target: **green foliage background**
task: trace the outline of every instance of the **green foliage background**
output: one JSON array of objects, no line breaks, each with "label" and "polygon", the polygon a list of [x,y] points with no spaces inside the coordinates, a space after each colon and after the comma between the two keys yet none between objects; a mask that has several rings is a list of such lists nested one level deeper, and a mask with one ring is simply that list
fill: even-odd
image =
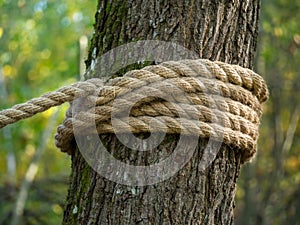
[{"label": "green foliage background", "polygon": [[[54,90],[63,85],[72,83],[79,79],[79,38],[83,35],[91,35],[93,31],[93,24],[96,7],[96,1],[86,0],[67,0],[63,1],[53,0],[0,0],[0,73],[5,82],[0,85],[0,108],[5,108],[20,103],[49,91]],[[59,113],[55,114],[57,110],[53,109],[32,118],[10,126],[0,131],[0,153],[1,157],[0,166],[0,224],[10,224],[12,213],[23,180],[27,170],[38,150],[42,145],[44,132],[49,124],[49,119],[54,116],[56,120],[50,136],[46,141],[45,150],[38,164],[39,168],[37,175],[29,191],[25,207],[23,224],[60,224],[63,211],[63,203],[67,192],[68,178],[70,171],[70,157],[59,152],[54,143],[55,129],[59,123],[63,121],[64,113],[69,105],[65,104],[58,109]],[[8,171],[8,163],[12,162],[12,155],[16,159],[16,172]]]},{"label": "green foliage background", "polygon": [[266,225],[272,224],[277,225],[283,224],[294,225],[300,225],[300,153],[299,149],[300,143],[300,65],[300,1],[282,0],[262,0],[262,4],[260,24],[260,35],[258,43],[258,48],[256,60],[256,70],[266,79],[270,92],[270,99],[264,106],[264,114],[261,126],[258,149],[258,153],[254,161],[242,168],[242,172],[241,177],[238,182],[236,212],[237,219],[236,224],[247,225],[261,224]]},{"label": "green foliage background", "polygon": [[[261,127],[258,153],[253,162],[243,167],[241,176],[238,182],[236,208],[236,224],[246,225],[259,224],[263,225],[276,224],[286,224],[295,225],[300,223],[300,156],[299,152],[300,138],[299,118],[300,114],[300,22],[300,1],[282,0],[262,0],[262,9],[260,35],[255,68],[267,81],[270,91],[271,97],[269,101],[264,107],[264,115]],[[91,35],[93,31],[93,24],[96,7],[96,1],[86,0],[67,0],[63,1],[53,0],[0,0],[0,72],[4,82],[0,83],[0,108],[5,108],[37,96],[66,84],[72,83],[79,79],[79,39],[81,35]],[[63,120],[67,104],[58,109],[58,113],[54,110],[50,110],[37,116],[9,126],[0,132],[0,224],[8,224],[11,219],[20,187],[27,170],[38,150],[42,145],[44,131],[50,126],[49,119],[54,117],[55,121],[54,127]],[[55,127],[46,142],[45,150],[38,164],[39,168],[37,175],[29,191],[25,207],[23,224],[59,224],[61,220],[63,211],[63,204],[67,189],[68,176],[70,172],[70,158],[56,149],[54,143]],[[10,167],[9,162],[16,161],[15,173]]]}]

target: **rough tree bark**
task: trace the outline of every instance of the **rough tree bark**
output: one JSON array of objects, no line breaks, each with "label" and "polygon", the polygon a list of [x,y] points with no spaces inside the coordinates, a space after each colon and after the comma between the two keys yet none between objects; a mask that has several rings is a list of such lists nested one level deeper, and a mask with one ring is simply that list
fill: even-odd
[{"label": "rough tree bark", "polygon": [[[234,199],[236,188],[236,183],[240,169],[240,152],[227,146],[222,146],[216,158],[206,170],[202,171],[198,165],[208,140],[201,139],[193,156],[186,166],[170,179],[154,185],[142,187],[130,187],[118,184],[103,178],[90,168],[82,157],[79,151],[74,149],[72,156],[72,171],[69,189],[64,212],[63,224],[129,224],[233,224]],[[115,47],[133,40],[151,40],[174,41],[196,52],[200,58],[206,58],[236,64],[245,67],[252,68],[254,54],[256,46],[258,31],[259,0],[248,1],[240,0],[197,0],[135,0],[99,0],[98,9],[96,16],[95,31],[91,44],[87,64],[88,68],[92,61],[93,49],[97,49],[96,55],[100,55]],[[135,155],[131,159],[133,163],[137,160],[137,153],[125,148],[114,135],[102,135],[102,139],[110,149],[120,153],[119,158],[125,160],[130,155]],[[167,135],[162,144],[151,152],[158,158],[164,155],[157,152],[172,152],[179,138],[174,135]],[[86,147],[91,148],[87,142]]]}]

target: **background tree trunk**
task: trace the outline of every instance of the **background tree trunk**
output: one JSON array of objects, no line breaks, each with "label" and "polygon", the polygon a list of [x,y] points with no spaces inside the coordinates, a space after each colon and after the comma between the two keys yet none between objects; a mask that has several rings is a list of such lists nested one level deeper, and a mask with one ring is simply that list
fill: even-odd
[{"label": "background tree trunk", "polygon": [[[78,150],[74,150],[72,157],[72,171],[68,196],[66,201],[63,224],[126,224],[130,225],[135,224],[233,224],[233,214],[236,183],[239,173],[241,156],[238,151],[227,146],[222,146],[216,158],[204,172],[199,166],[203,151],[207,144],[207,140],[201,138],[192,158],[183,169],[170,179],[154,185],[141,187],[130,187],[112,182],[102,177],[89,167]],[[95,32],[91,43],[87,64],[88,68],[95,56],[99,56],[111,49],[125,43],[135,40],[151,40],[174,41],[195,52],[201,57],[240,65],[245,67],[252,68],[254,54],[256,47],[258,28],[259,0],[248,1],[238,0],[227,1],[217,0],[203,0],[199,1],[191,0],[174,0],[170,1],[160,0],[136,0],[99,0],[98,9],[96,16]],[[116,152],[120,152],[120,160],[126,160],[130,154],[131,162],[136,162],[138,153],[131,151],[122,145],[114,135],[101,135],[103,142]],[[178,139],[177,135],[167,135],[161,145],[152,151],[155,153],[163,152],[154,156],[159,160],[165,154],[172,151],[176,146]],[[87,142],[86,148],[91,148]]]}]

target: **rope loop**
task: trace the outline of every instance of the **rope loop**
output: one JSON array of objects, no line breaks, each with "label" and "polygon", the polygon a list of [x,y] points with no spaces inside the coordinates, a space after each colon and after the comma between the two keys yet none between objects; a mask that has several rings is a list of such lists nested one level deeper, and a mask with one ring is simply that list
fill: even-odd
[{"label": "rope loop", "polygon": [[[147,66],[142,69],[129,71],[122,77],[111,79],[106,82],[97,78],[91,79],[66,86],[37,98],[32,99],[25,103],[13,106],[12,108],[0,111],[0,128],[17,121],[29,117],[65,102],[71,102],[71,108],[67,111],[65,121],[57,128],[56,141],[56,146],[64,152],[71,153],[72,144],[74,140],[74,134],[85,135],[94,134],[95,130],[98,134],[119,133],[165,132],[171,134],[197,135],[202,138],[212,138],[217,141],[221,138],[224,144],[240,149],[242,153],[244,162],[249,160],[255,155],[258,136],[259,121],[262,114],[261,104],[267,100],[269,95],[266,83],[263,78],[251,70],[235,65],[204,59],[192,60],[170,61],[157,65]],[[126,110],[130,111],[129,115],[125,114]]]}]

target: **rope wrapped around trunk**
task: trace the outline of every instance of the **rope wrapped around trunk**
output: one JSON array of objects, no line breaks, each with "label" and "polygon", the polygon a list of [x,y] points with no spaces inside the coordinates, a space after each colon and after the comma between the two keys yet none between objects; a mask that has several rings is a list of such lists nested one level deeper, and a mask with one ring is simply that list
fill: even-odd
[{"label": "rope wrapped around trunk", "polygon": [[[158,65],[148,66],[142,69],[129,71],[122,77],[111,79],[105,82],[97,78],[87,80],[63,87],[57,90],[0,112],[0,128],[24,118],[30,117],[51,107],[59,105],[65,102],[71,102],[71,108],[67,111],[65,121],[58,127],[56,137],[56,146],[64,152],[70,153],[72,143],[74,143],[74,134],[83,135],[118,133],[124,133],[165,132],[171,134],[196,135],[202,138],[211,138],[217,141],[222,140],[224,144],[234,147],[242,151],[242,162],[249,161],[255,153],[258,136],[259,121],[262,114],[261,104],[268,99],[268,89],[263,78],[251,70],[236,65],[232,65],[221,62],[199,59],[195,60],[167,61]],[[130,111],[129,115],[125,114],[126,110]]]}]

